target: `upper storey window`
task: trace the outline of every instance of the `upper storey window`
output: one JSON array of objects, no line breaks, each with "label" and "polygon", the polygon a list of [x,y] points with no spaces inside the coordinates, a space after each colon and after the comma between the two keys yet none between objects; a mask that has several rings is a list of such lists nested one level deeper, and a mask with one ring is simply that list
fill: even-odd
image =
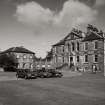
[{"label": "upper storey window", "polygon": [[95,44],[94,47],[96,49],[98,49],[98,42],[97,41],[93,44]]},{"label": "upper storey window", "polygon": [[31,60],[33,58],[31,54],[30,57]]},{"label": "upper storey window", "polygon": [[76,50],[75,49],[75,43],[73,42],[71,43],[72,47],[72,51]]},{"label": "upper storey window", "polygon": [[54,50],[55,54],[57,52],[56,48],[57,49],[55,46]]},{"label": "upper storey window", "polygon": [[88,62],[88,55],[85,55],[85,62]]},{"label": "upper storey window", "polygon": [[88,43],[85,43],[85,50],[88,50]]},{"label": "upper storey window", "polygon": [[27,57],[28,56],[24,55],[23,58],[26,59]]},{"label": "upper storey window", "polygon": [[81,50],[80,49],[79,46],[79,42],[77,42],[77,51]]},{"label": "upper storey window", "polygon": [[21,56],[17,55],[16,58],[19,59],[20,57]]}]

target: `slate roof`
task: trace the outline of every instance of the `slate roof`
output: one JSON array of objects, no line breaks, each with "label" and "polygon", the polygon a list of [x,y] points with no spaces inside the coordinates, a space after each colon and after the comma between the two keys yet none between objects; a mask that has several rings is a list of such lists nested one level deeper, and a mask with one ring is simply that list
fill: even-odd
[{"label": "slate roof", "polygon": [[61,41],[53,45],[54,46],[64,45],[65,44],[65,40],[61,40]]},{"label": "slate roof", "polygon": [[100,40],[101,38],[101,40],[105,38],[103,37],[97,33],[96,32],[92,32],[88,35],[87,33],[87,36],[81,41],[84,41],[82,42],[87,41]]},{"label": "slate roof", "polygon": [[11,52],[22,53],[35,54],[35,53],[23,47],[14,47],[10,48],[2,52],[3,53],[7,53]]},{"label": "slate roof", "polygon": [[[63,45],[65,44],[65,42],[69,36],[73,34],[74,35],[80,38],[84,38],[82,36],[82,31],[78,30],[74,28],[69,34],[57,43],[52,46],[56,46]],[[72,38],[71,39],[72,41]]]}]

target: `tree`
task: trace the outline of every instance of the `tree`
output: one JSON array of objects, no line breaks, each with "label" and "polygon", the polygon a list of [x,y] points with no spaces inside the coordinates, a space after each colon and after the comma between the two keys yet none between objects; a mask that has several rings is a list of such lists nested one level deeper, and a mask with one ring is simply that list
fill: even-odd
[{"label": "tree", "polygon": [[1,54],[0,57],[0,67],[3,67],[5,71],[15,71],[17,66],[18,62],[14,54]]}]

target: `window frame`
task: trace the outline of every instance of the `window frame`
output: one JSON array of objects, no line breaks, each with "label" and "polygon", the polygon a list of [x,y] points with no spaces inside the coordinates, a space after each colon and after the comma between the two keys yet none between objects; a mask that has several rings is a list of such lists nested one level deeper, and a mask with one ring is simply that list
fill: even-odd
[{"label": "window frame", "polygon": [[85,63],[88,63],[89,62],[88,55],[85,55],[85,61],[84,59]]},{"label": "window frame", "polygon": [[[94,44],[94,49],[98,49],[98,41],[95,41]],[[97,47],[96,48],[96,46],[97,46]]]},{"label": "window frame", "polygon": [[[96,53],[94,56],[94,62],[97,63],[98,61],[98,55]],[[97,57],[96,58],[96,56],[97,56]],[[96,59],[97,59],[97,60],[96,61]]]},{"label": "window frame", "polygon": [[80,62],[80,56],[78,54],[77,58],[77,62]]},{"label": "window frame", "polygon": [[88,42],[85,42],[84,47],[85,47],[84,50],[87,51],[88,49]]},{"label": "window frame", "polygon": [[71,42],[72,48],[71,47],[72,51],[75,51],[75,43],[73,42]]},{"label": "window frame", "polygon": [[80,44],[81,43],[77,42],[77,51],[80,51]]}]

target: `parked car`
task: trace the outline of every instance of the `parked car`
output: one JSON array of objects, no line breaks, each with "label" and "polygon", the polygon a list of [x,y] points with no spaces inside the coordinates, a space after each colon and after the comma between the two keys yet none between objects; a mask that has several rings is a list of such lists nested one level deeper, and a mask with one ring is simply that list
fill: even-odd
[{"label": "parked car", "polygon": [[63,75],[61,72],[54,69],[49,69],[48,72],[52,74],[51,77],[57,77],[61,78]]},{"label": "parked car", "polygon": [[20,70],[22,69],[18,70],[17,69],[16,77],[19,78],[23,78],[28,79],[37,78],[37,73],[34,72],[29,70],[30,69]]},{"label": "parked car", "polygon": [[52,74],[44,69],[45,68],[41,68],[43,69],[37,70],[37,76],[41,78],[47,78],[51,77]]}]

